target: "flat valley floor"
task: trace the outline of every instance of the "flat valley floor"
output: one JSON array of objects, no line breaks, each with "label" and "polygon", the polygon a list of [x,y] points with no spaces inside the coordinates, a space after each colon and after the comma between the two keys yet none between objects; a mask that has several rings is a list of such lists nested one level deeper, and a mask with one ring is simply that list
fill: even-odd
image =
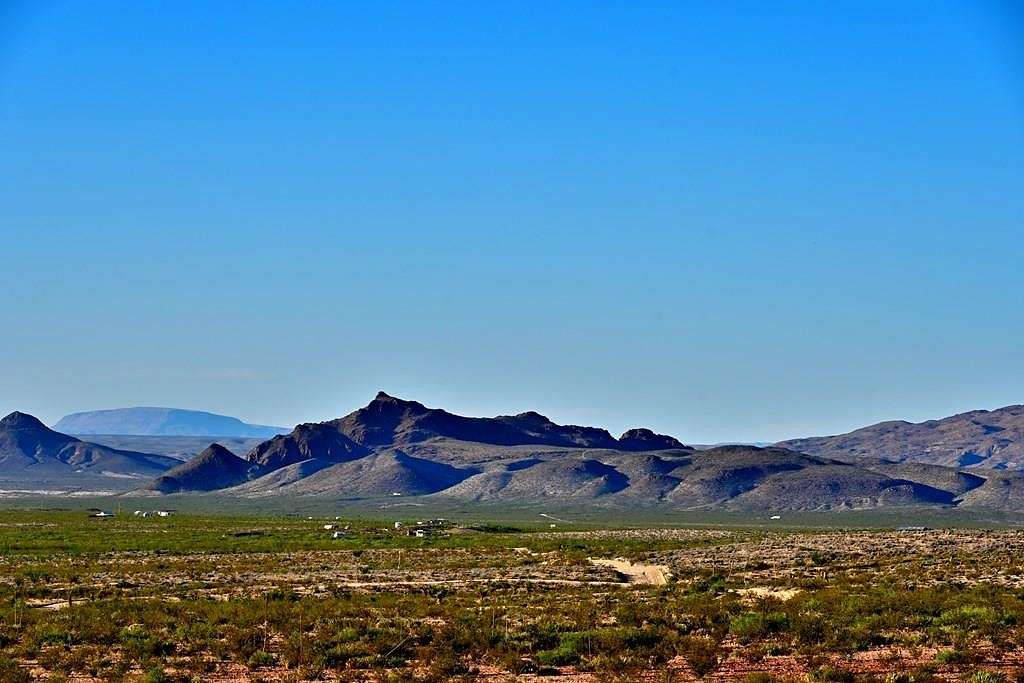
[{"label": "flat valley floor", "polygon": [[1016,680],[1024,671],[1024,534],[1016,530],[918,529],[897,530],[765,529],[737,527],[609,528],[538,524],[426,524],[418,538],[413,517],[396,529],[394,520],[202,515],[88,517],[81,511],[8,510],[0,512],[0,681],[447,681],[451,680],[680,681],[843,681]]}]

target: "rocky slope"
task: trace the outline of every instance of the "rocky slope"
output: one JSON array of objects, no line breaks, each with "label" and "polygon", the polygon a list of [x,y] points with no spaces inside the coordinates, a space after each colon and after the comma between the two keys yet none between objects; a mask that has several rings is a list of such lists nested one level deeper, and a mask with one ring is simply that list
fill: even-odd
[{"label": "rocky slope", "polygon": [[221,445],[213,443],[194,458],[173,468],[156,478],[150,488],[161,493],[174,493],[182,491],[208,491],[220,489],[235,485],[246,480],[251,466],[250,462],[235,455]]},{"label": "rocky slope", "polygon": [[336,421],[328,423],[357,443],[367,447],[415,443],[438,437],[444,437],[462,441],[507,446],[531,444],[570,447],[605,448],[642,451],[668,447],[686,448],[672,437],[661,436],[645,429],[630,430],[619,440],[602,428],[557,424],[536,412],[490,418],[463,417],[440,409],[428,408],[418,402],[399,399],[380,391],[368,405]]},{"label": "rocky slope", "polygon": [[83,441],[50,429],[33,416],[16,411],[0,420],[0,490],[84,491],[124,491],[138,486],[139,481],[154,477],[182,461],[168,457],[115,449]]},{"label": "rocky slope", "polygon": [[970,467],[1020,470],[1024,469],[1024,406],[1016,405],[990,411],[979,410],[921,423],[890,421],[866,427],[842,435],[795,439],[781,442],[776,445],[813,455],[848,460],[864,458],[881,459],[897,462],[914,462],[953,467]]}]

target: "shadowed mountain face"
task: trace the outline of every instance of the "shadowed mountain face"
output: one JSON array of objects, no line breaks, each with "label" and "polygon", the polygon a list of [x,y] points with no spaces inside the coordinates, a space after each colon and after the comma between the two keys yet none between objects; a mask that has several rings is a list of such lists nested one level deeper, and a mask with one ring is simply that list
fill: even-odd
[{"label": "shadowed mountain face", "polygon": [[635,428],[626,431],[618,438],[618,447],[623,450],[638,451],[645,451],[675,449],[683,449],[687,447],[673,437],[654,433],[652,430],[644,428]]},{"label": "shadowed mountain face", "polygon": [[315,459],[327,462],[341,462],[358,458],[370,453],[367,447],[352,440],[341,430],[338,421],[318,424],[299,424],[290,434],[277,436],[253,449],[247,456],[249,462],[264,471],[269,471],[306,460]]},{"label": "shadowed mountain face", "polygon": [[144,407],[129,408],[82,412],[65,416],[53,427],[61,432],[79,435],[195,436],[249,437],[266,438],[289,431],[285,428],[244,423],[236,418],[199,411],[168,408]]},{"label": "shadowed mountain face", "polygon": [[418,402],[399,399],[380,392],[370,404],[337,421],[338,429],[356,442],[368,447],[414,443],[438,437],[496,445],[537,445],[628,450],[655,450],[667,447],[686,448],[675,439],[655,434],[649,430],[632,430],[625,435],[628,439],[622,443],[605,430],[600,428],[556,424],[546,417],[535,412],[491,418],[462,417],[440,409],[428,408]]},{"label": "shadowed mountain face", "polygon": [[847,460],[863,458],[883,459],[895,462],[914,462],[955,467],[976,467],[1019,470],[1024,469],[1024,406],[1018,405],[991,411],[974,411],[918,424],[901,421],[884,422],[841,435],[797,439],[781,442],[777,445],[809,454]]},{"label": "shadowed mountain face", "polygon": [[213,443],[194,458],[169,470],[164,474],[156,478],[150,488],[161,493],[173,493],[181,491],[210,491],[228,487],[245,481],[251,466],[249,462],[235,455],[219,444]]},{"label": "shadowed mountain face", "polygon": [[[393,493],[410,494],[430,493],[448,488],[479,472],[472,463],[437,463],[445,457],[415,458],[397,448],[433,442],[480,444],[496,448],[532,445],[568,448],[590,448],[623,451],[646,451],[670,448],[688,453],[689,449],[673,438],[644,429],[630,430],[619,441],[602,428],[559,425],[535,412],[492,418],[470,418],[427,407],[417,402],[398,399],[381,392],[369,404],[338,420],[297,426],[290,434],[276,436],[252,449],[247,456],[249,482],[243,486],[244,492],[263,495],[270,491],[328,494],[357,493],[382,493],[390,472],[394,477]],[[182,490],[202,490],[188,482],[218,481],[218,464],[207,459],[191,468],[186,482],[161,483],[156,490],[180,485]],[[395,449],[387,468],[367,468],[385,449]],[[359,462],[351,467],[331,467],[349,462]],[[331,478],[347,480],[328,483]],[[622,479],[608,472],[615,481]],[[202,476],[207,468],[211,476]]]},{"label": "shadowed mountain face", "polygon": [[102,490],[126,490],[138,485],[138,480],[153,477],[181,462],[169,457],[119,450],[86,442],[50,429],[37,419],[27,414],[15,412],[0,420],[0,488],[35,489]]}]

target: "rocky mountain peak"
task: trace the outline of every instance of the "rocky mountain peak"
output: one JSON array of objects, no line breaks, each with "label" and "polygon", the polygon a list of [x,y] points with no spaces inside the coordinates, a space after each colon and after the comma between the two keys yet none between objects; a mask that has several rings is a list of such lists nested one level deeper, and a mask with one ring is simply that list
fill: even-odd
[{"label": "rocky mountain peak", "polygon": [[211,443],[208,447],[199,453],[194,459],[195,461],[210,460],[228,460],[230,461],[239,460],[241,459],[225,447],[218,443]]},{"label": "rocky mountain peak", "polygon": [[687,447],[675,438],[667,435],[658,434],[647,428],[633,428],[623,433],[618,440],[621,447],[631,450],[650,450],[681,449]]},{"label": "rocky mountain peak", "polygon": [[33,416],[22,412],[14,411],[0,420],[0,429],[11,430],[17,429],[20,430],[41,430],[50,431],[43,423]]}]

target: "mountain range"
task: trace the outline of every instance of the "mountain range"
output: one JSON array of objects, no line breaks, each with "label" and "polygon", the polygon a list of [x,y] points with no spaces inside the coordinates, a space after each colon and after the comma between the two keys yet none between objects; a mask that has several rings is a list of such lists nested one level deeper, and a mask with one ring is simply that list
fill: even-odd
[{"label": "mountain range", "polygon": [[776,445],[814,455],[839,459],[880,458],[896,462],[916,462],[955,467],[978,467],[1015,470],[1024,469],[1024,405],[1014,405],[994,410],[978,410],[920,423],[889,421],[866,427],[842,435],[796,439],[781,442]]},{"label": "mountain range", "polygon": [[[223,492],[238,497],[313,496],[344,500],[402,495],[457,502],[536,503],[664,509],[815,510],[921,507],[988,506],[1016,510],[1024,488],[1024,477],[996,472],[978,474],[958,468],[864,456],[831,457],[800,452],[792,448],[734,445],[695,450],[674,438],[637,427],[616,438],[604,429],[558,424],[535,412],[489,418],[469,418],[380,393],[366,406],[334,421],[299,425],[289,434],[266,440],[241,459],[222,451],[201,464],[188,462],[166,476],[203,482],[224,482]],[[149,490],[168,491],[167,484],[158,480]],[[173,491],[189,490],[175,483]]]},{"label": "mountain range", "polygon": [[88,442],[51,430],[33,416],[18,412],[14,412],[0,420],[0,490],[67,491],[88,491],[109,492],[136,486],[178,464],[179,460],[164,456],[116,449]]},{"label": "mountain range", "polygon": [[1024,465],[1019,455],[1024,439],[1024,412],[1019,405],[993,411],[979,411],[914,425],[906,422],[884,423],[839,436],[794,440],[767,447],[735,445],[696,449],[645,428],[632,429],[617,437],[602,428],[559,424],[535,412],[486,418],[461,416],[380,392],[370,403],[337,420],[304,424],[260,442],[243,453],[214,442],[189,461],[91,443],[50,430],[30,416],[15,413],[0,422],[0,490],[115,490],[140,495],[195,494],[249,498],[308,496],[340,501],[381,499],[396,496],[460,503],[533,504],[667,510],[821,510],[899,508],[983,508],[1024,512],[1024,475],[1015,471]]},{"label": "mountain range", "polygon": [[74,413],[63,417],[52,427],[57,431],[81,436],[96,435],[191,436],[267,438],[290,431],[286,428],[245,423],[237,418],[200,411],[171,408],[147,407],[124,408]]}]

